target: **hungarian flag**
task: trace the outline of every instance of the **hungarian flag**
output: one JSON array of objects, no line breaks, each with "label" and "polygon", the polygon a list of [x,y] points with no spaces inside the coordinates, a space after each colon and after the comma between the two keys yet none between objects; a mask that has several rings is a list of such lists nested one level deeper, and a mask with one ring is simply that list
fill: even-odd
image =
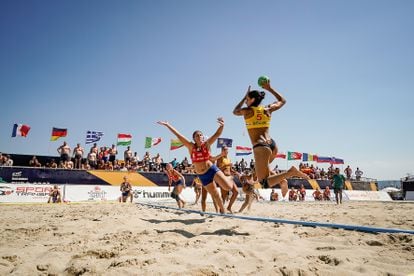
[{"label": "hungarian flag", "polygon": [[276,156],[276,158],[285,159],[286,159],[286,154],[282,153],[277,153]]},{"label": "hungarian flag", "polygon": [[184,146],[182,142],[178,139],[171,139],[170,148],[170,150],[175,150]]},{"label": "hungarian flag", "polygon": [[51,141],[55,141],[61,137],[66,137],[67,135],[67,129],[57,128],[53,127],[51,137]]},{"label": "hungarian flag", "polygon": [[288,152],[287,155],[287,159],[290,160],[300,160],[302,157],[302,153],[296,152]]},{"label": "hungarian flag", "polygon": [[20,136],[22,137],[26,137],[30,129],[30,126],[22,124],[14,124],[12,133],[12,137]]},{"label": "hungarian flag", "polygon": [[117,137],[117,145],[126,146],[131,145],[132,139],[132,135],[129,134],[119,133]]},{"label": "hungarian flag", "polygon": [[249,155],[252,153],[252,148],[248,147],[240,146],[236,146],[236,156]]},{"label": "hungarian flag", "polygon": [[154,138],[150,137],[146,137],[145,140],[145,148],[152,148],[150,147],[155,146],[157,145],[162,141],[161,137]]}]

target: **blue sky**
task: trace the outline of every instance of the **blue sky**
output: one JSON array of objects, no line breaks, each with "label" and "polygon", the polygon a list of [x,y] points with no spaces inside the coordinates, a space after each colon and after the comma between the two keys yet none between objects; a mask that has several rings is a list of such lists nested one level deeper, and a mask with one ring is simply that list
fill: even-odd
[{"label": "blue sky", "polygon": [[[116,141],[117,132],[131,133],[133,137],[132,149],[142,157],[145,151],[144,140],[146,136],[163,138],[163,143],[149,150],[153,154],[159,153],[168,161],[188,155],[185,149],[169,152],[169,139],[173,137],[165,128],[156,124],[157,120],[167,120],[189,138],[196,128],[211,136],[217,127],[216,118],[222,115],[227,123],[222,137],[233,138],[235,145],[250,146],[242,119],[233,115],[232,110],[244,95],[248,85],[257,88],[257,78],[262,74],[270,76],[272,85],[287,99],[287,104],[273,115],[271,133],[282,152],[293,151],[343,158],[346,165],[364,170],[365,176],[380,179],[398,179],[414,171],[414,130],[413,126],[414,112],[414,35],[414,1],[261,1],[186,1],[182,0],[168,1],[7,1],[0,1],[0,85],[2,108],[0,123],[0,152],[43,155],[56,154],[56,149],[65,140],[73,147],[78,142],[85,143],[86,130],[98,130],[106,133],[99,145],[109,145]],[[13,123],[26,123],[32,128],[27,138],[10,138]],[[51,127],[68,128],[68,136],[55,142],[50,142]],[[286,168],[286,161],[278,160],[279,167]],[[268,94],[265,103],[274,101]]]}]

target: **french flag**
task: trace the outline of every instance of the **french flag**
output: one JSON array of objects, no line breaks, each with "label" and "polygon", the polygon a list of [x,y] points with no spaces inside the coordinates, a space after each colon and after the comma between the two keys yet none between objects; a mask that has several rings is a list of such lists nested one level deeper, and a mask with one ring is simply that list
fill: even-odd
[{"label": "french flag", "polygon": [[25,137],[27,136],[30,129],[30,126],[22,124],[14,124],[12,133],[12,137],[21,136],[21,137]]},{"label": "french flag", "polygon": [[236,156],[249,155],[252,153],[252,148],[240,146],[236,146]]}]

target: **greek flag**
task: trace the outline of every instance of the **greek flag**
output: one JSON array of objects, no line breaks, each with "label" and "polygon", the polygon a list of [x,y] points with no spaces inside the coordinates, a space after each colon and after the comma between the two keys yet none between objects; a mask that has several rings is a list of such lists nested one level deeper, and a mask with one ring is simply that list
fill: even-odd
[{"label": "greek flag", "polygon": [[86,138],[86,144],[87,144],[93,143],[99,141],[104,134],[103,132],[97,131],[87,131]]}]

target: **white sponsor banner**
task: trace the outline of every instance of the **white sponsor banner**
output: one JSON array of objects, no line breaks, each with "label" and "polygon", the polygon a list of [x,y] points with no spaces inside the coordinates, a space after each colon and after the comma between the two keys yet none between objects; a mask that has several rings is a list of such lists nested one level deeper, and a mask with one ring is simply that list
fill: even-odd
[{"label": "white sponsor banner", "polygon": [[347,190],[342,192],[347,195],[351,201],[392,201],[392,199],[387,192],[383,191],[373,191]]},{"label": "white sponsor banner", "polygon": [[[0,203],[35,203],[40,202],[47,203],[49,196],[49,194],[53,187],[53,185],[44,185],[22,184],[14,184],[0,183]],[[63,195],[63,185],[59,185],[59,189]]]},{"label": "white sponsor banner", "polygon": [[[120,186],[98,185],[72,185],[58,185],[64,201],[69,202],[94,201],[118,201],[121,195]],[[53,185],[14,184],[0,183],[0,203],[26,203],[47,202]],[[171,196],[172,188],[169,192],[167,187],[159,187],[133,186],[133,201],[137,202],[176,202]],[[347,190],[343,192],[343,200],[388,201],[392,200],[388,193],[379,191],[351,191]],[[193,188],[188,187],[183,190],[180,196],[186,203],[190,204],[195,201],[195,193]],[[260,195],[266,201],[270,201],[270,197],[271,189],[258,189]],[[314,190],[306,190],[306,196],[305,201],[314,201],[312,194]],[[239,195],[238,200],[244,200],[244,194],[239,188]],[[280,189],[275,189],[279,196],[279,201],[283,200]],[[331,190],[331,201],[336,200]],[[207,195],[207,201],[212,202],[211,196]],[[288,202],[288,193],[284,199]]]},{"label": "white sponsor banner", "polygon": [[[65,197],[65,201],[71,202],[90,201],[118,201],[121,196],[120,186],[80,185],[66,185]],[[168,192],[168,187],[134,186],[132,187],[133,201],[138,202],[176,202],[171,196],[172,188]],[[180,196],[186,203],[191,203],[195,201],[195,191],[191,188],[185,188]]]},{"label": "white sponsor banner", "polygon": [[121,193],[119,186],[101,185],[66,185],[64,197],[64,201],[69,202],[92,201],[112,201],[117,200]]}]

